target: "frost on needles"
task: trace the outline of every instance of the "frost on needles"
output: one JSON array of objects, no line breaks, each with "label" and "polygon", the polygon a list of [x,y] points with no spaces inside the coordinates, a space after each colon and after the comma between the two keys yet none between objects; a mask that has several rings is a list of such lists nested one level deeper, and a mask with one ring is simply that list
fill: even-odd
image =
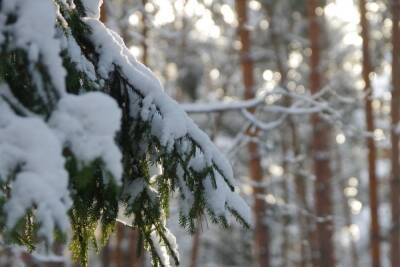
[{"label": "frost on needles", "polygon": [[[132,56],[119,36],[99,21],[100,0],[0,0],[0,181],[1,185],[0,204],[0,222],[2,243],[25,245],[31,250],[41,247],[49,247],[55,239],[69,243],[75,259],[86,265],[89,245],[97,246],[105,242],[115,226],[118,212],[122,211],[130,220],[126,224],[140,231],[140,240],[151,253],[154,266],[168,266],[171,258],[178,265],[179,259],[175,239],[166,227],[170,197],[176,192],[180,199],[180,224],[193,232],[198,219],[206,214],[215,222],[226,226],[230,213],[246,226],[250,221],[250,210],[234,190],[235,183],[231,166],[206,135],[197,127],[176,102],[165,94],[160,83],[150,71]],[[102,239],[95,238],[95,230],[101,228]],[[152,171],[156,165],[161,169],[161,175]]]}]

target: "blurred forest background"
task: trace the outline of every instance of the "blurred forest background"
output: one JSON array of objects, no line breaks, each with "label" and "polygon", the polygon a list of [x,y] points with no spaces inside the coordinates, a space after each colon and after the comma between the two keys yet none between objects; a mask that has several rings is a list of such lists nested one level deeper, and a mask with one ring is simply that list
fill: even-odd
[{"label": "blurred forest background", "polygon": [[[168,94],[175,98],[211,137],[232,162],[241,193],[252,207],[254,215],[254,229],[247,230],[236,224],[228,230],[213,226],[204,219],[194,237],[179,228],[178,221],[169,221],[169,228],[177,235],[182,266],[199,267],[224,266],[299,267],[336,266],[363,267],[400,266],[400,165],[399,161],[400,107],[400,0],[124,0],[105,0],[102,11],[102,21],[121,35],[135,56],[157,74]],[[150,260],[146,254],[137,259],[137,233],[120,224],[116,233],[99,255],[93,253],[92,266],[137,267],[150,266]],[[65,266],[70,264],[51,262],[42,266]],[[178,213],[171,204],[171,214]]]}]

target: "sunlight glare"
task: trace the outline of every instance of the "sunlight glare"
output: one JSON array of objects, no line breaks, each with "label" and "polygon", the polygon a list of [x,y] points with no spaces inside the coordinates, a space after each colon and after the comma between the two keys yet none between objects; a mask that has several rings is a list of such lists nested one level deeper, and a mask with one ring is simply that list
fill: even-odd
[{"label": "sunlight glare", "polygon": [[226,4],[225,4],[221,6],[220,11],[223,16],[224,21],[228,24],[232,25],[236,23],[237,23],[236,18],[236,16],[234,12],[230,6]]},{"label": "sunlight glare", "polygon": [[129,49],[132,54],[135,58],[137,58],[141,55],[141,51],[139,47],[135,46],[131,46]]},{"label": "sunlight glare", "polygon": [[273,73],[272,71],[267,69],[267,70],[264,71],[262,77],[263,75],[263,79],[266,81],[271,81],[273,78]]},{"label": "sunlight glare", "polygon": [[155,15],[154,20],[154,24],[157,26],[161,26],[172,22],[176,19],[175,18],[173,7],[170,2],[163,0],[154,0],[155,3],[158,7],[158,11]]},{"label": "sunlight glare", "polygon": [[215,68],[210,71],[210,76],[212,80],[216,80],[220,77],[220,73],[218,69]]},{"label": "sunlight glare", "polygon": [[283,175],[284,171],[282,167],[283,166],[275,165],[277,164],[273,164],[269,166],[269,172],[274,176],[279,177]]},{"label": "sunlight glare", "polygon": [[360,213],[363,205],[362,204],[359,200],[354,199],[350,199],[349,201],[349,205],[351,209],[352,214],[357,215]]},{"label": "sunlight glare", "polygon": [[357,178],[355,177],[350,177],[348,181],[348,185],[352,187],[357,187],[359,183]]},{"label": "sunlight glare", "polygon": [[133,14],[129,16],[128,20],[130,25],[135,26],[139,24],[140,19],[139,15],[140,17],[140,13],[136,12],[134,13]]},{"label": "sunlight glare", "polygon": [[352,224],[348,229],[349,232],[353,240],[358,241],[360,238],[360,229],[358,225],[354,224]]},{"label": "sunlight glare", "polygon": [[344,144],[346,141],[346,136],[342,133],[341,133],[336,136],[336,140],[337,144]]},{"label": "sunlight glare", "polygon": [[257,11],[261,9],[261,5],[259,1],[255,0],[251,0],[249,3],[250,10],[251,9]]},{"label": "sunlight glare", "polygon": [[345,22],[354,24],[358,24],[360,19],[358,11],[353,1],[351,0],[337,0],[330,3],[325,7],[324,11],[327,17],[336,19]]}]

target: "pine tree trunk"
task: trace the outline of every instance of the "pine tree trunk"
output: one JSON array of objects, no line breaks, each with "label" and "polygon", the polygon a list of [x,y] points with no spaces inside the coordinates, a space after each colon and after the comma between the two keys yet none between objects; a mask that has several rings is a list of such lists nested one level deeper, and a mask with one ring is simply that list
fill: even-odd
[{"label": "pine tree trunk", "polygon": [[198,265],[198,259],[200,248],[200,230],[201,229],[197,228],[195,233],[192,238],[192,247],[190,263],[190,267],[197,267]]},{"label": "pine tree trunk", "polygon": [[[297,198],[299,202],[299,209],[298,216],[300,231],[301,231],[300,235],[302,260],[300,266],[303,267],[309,266],[311,265],[317,267],[318,265],[316,252],[318,249],[316,235],[316,227],[315,222],[311,218],[312,210],[309,204],[307,197],[308,190],[307,189],[306,177],[300,172],[304,167],[302,162],[297,162],[295,172],[295,185]],[[289,118],[289,123],[288,123],[290,130],[292,142],[292,149],[294,154],[294,158],[298,159],[301,154],[297,130],[293,120]]]},{"label": "pine tree trunk", "polygon": [[[282,225],[282,242],[281,246],[282,258],[282,267],[288,267],[292,266],[290,258],[290,246],[289,225],[291,214],[289,208],[282,210],[283,213],[281,217]],[[284,172],[282,179],[282,188],[283,198],[285,205],[289,205],[289,182],[290,172],[288,160],[288,150],[286,135],[283,133],[281,143],[282,141],[282,165]]]},{"label": "pine tree trunk", "polygon": [[110,264],[112,266],[123,266],[123,262],[124,258],[123,259],[122,243],[124,235],[124,225],[120,223],[117,223],[116,227],[115,238],[115,243],[114,247],[112,247],[111,259]]},{"label": "pine tree trunk", "polygon": [[[300,208],[298,213],[299,227],[300,233],[299,237],[300,241],[300,255],[301,259],[299,263],[299,267],[306,267],[313,262],[314,257],[312,253],[317,250],[315,246],[315,237],[313,223],[310,219],[309,215],[303,212],[310,213],[310,210],[306,196],[307,194],[305,177],[299,173],[303,168],[302,163],[296,163],[294,174],[295,186],[298,199],[300,204]],[[265,3],[267,12],[270,17],[271,40],[273,45],[276,60],[276,64],[281,75],[280,84],[286,91],[287,89],[288,78],[287,80],[289,70],[286,62],[288,62],[288,54],[287,47],[281,48],[285,41],[282,41],[282,33],[277,31],[275,27],[274,14],[274,4],[269,5]],[[298,136],[296,127],[293,116],[288,116],[287,121],[287,126],[290,134],[291,148],[293,152],[294,158],[298,158],[301,154],[298,140]],[[288,96],[284,98],[284,105],[289,108],[292,104],[292,99]]]},{"label": "pine tree trunk", "polygon": [[[372,135],[367,138],[368,156],[369,182],[370,213],[371,219],[370,237],[371,247],[372,267],[380,267],[380,236],[378,210],[378,184],[376,174],[376,148],[374,139]],[[372,71],[371,61],[369,47],[369,24],[366,15],[366,0],[359,0],[359,6],[361,19],[363,46],[362,45],[363,55],[363,70],[362,74],[365,85],[364,89],[366,94],[365,101],[366,124],[368,133],[373,133],[375,128],[374,123],[372,104],[372,89],[370,79],[370,75]]]},{"label": "pine tree trunk", "polygon": [[144,65],[148,65],[148,47],[147,43],[148,35],[148,28],[147,15],[145,11],[144,10],[147,3],[147,0],[142,0],[143,9],[142,16],[142,43],[141,41],[142,49],[142,62]]},{"label": "pine tree trunk", "polygon": [[104,24],[107,20],[107,14],[106,1],[108,0],[103,0],[103,3],[100,9],[100,22],[101,20]]},{"label": "pine tree trunk", "polygon": [[[259,197],[265,194],[264,188],[260,185],[263,180],[263,172],[262,170],[258,144],[251,140],[248,145],[249,157],[249,169],[251,178],[254,182],[255,185],[253,189],[254,200],[253,207],[255,232],[254,233],[254,249],[257,265],[261,267],[270,267],[269,243],[268,229],[265,223],[267,205],[264,199]],[[254,89],[253,62],[250,54],[250,50],[251,43],[249,30],[247,26],[247,0],[236,0],[236,9],[238,17],[238,34],[242,45],[240,54],[241,58],[241,65],[245,90],[245,99],[250,99],[255,97]],[[248,130],[248,135],[257,136],[257,131]],[[248,111],[255,113],[254,109]]]},{"label": "pine tree trunk", "polygon": [[[333,217],[331,197],[331,178],[330,153],[330,144],[331,140],[330,133],[330,126],[323,120],[319,114],[312,114],[311,120],[313,130],[312,143],[312,154],[314,162],[314,170],[316,179],[315,188],[316,213],[318,217],[317,226],[319,253],[319,262],[318,266],[331,267],[335,266],[333,235],[334,228],[333,223]],[[309,37],[311,49],[310,64],[310,78],[309,85],[312,94],[316,94],[321,90],[322,82],[322,76],[320,72],[320,50],[321,30],[319,19],[316,13],[317,8],[322,8],[318,6],[319,0],[308,0],[307,8],[309,19]]]},{"label": "pine tree trunk", "polygon": [[[344,217],[345,225],[347,228],[351,227],[353,223],[352,216],[349,204],[348,203],[348,199],[345,194],[346,182],[348,181],[343,179],[342,159],[339,147],[336,151],[336,166],[337,166],[336,170],[337,178],[339,181],[339,189],[342,207]],[[350,249],[351,267],[359,267],[359,257],[358,255],[356,241],[353,236],[351,236],[350,245]]]},{"label": "pine tree trunk", "polygon": [[[101,255],[101,259],[102,263],[101,266],[104,267],[109,267],[110,265],[110,254],[111,250],[110,248],[110,244],[107,244],[102,250]],[[75,266],[73,267],[77,267],[79,266],[78,264]]]},{"label": "pine tree trunk", "polygon": [[[139,236],[139,232],[138,230],[128,229],[129,233],[128,237],[129,241],[129,248],[128,255],[127,266],[132,267],[144,267],[145,265],[144,249],[143,247],[138,250],[138,246],[141,244],[138,244]],[[140,255],[138,255],[138,251],[141,251]]]},{"label": "pine tree trunk", "polygon": [[391,250],[390,257],[392,267],[400,266],[400,186],[400,174],[399,157],[400,153],[399,150],[399,138],[398,127],[400,119],[400,114],[399,110],[400,102],[400,34],[399,26],[400,18],[400,0],[392,0],[392,15],[393,19],[392,40],[393,49],[392,56],[392,89],[391,112],[391,118],[392,122],[391,133],[392,150],[391,161],[392,166],[391,181],[391,199],[392,221],[392,227],[390,235],[390,242]]}]

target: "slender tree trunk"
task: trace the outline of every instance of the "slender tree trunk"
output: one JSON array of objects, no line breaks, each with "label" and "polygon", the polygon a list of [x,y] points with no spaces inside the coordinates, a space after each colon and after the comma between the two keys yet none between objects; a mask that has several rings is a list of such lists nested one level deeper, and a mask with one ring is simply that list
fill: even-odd
[{"label": "slender tree trunk", "polygon": [[[110,246],[108,243],[102,250],[101,255],[102,265],[100,266],[105,267],[109,267],[110,265]],[[73,267],[77,267],[79,266],[78,264],[75,266]]]},{"label": "slender tree trunk", "polygon": [[100,9],[100,22],[101,20],[104,24],[107,20],[107,14],[106,1],[108,0],[103,0],[103,3]]},{"label": "slender tree trunk", "polygon": [[[263,179],[263,174],[258,145],[255,141],[250,141],[248,145],[249,157],[249,169],[251,178],[254,182],[255,185],[253,189],[254,199],[253,209],[255,230],[254,235],[254,249],[257,265],[261,267],[270,267],[269,242],[268,229],[265,221],[267,204],[264,199],[260,197],[266,192],[260,184]],[[242,45],[240,54],[241,58],[241,65],[245,90],[245,99],[252,99],[255,95],[254,89],[253,62],[250,54],[251,46],[250,33],[247,24],[247,0],[236,0],[236,9],[238,17],[238,34]],[[257,131],[249,130],[248,135],[257,136]],[[256,109],[251,109],[250,112],[254,113]]]},{"label": "slender tree trunk", "polygon": [[122,244],[125,230],[123,225],[121,223],[117,223],[115,237],[115,245],[112,249],[111,258],[111,266],[120,266],[122,267],[123,265],[124,260]]},{"label": "slender tree trunk", "polygon": [[[282,242],[281,246],[282,260],[282,267],[288,267],[293,266],[289,257],[290,253],[290,238],[288,229],[290,221],[290,217],[291,215],[289,209],[285,209],[281,217],[282,225]],[[288,205],[289,203],[289,182],[290,172],[288,160],[288,153],[289,149],[287,143],[286,135],[283,133],[281,143],[282,141],[282,165],[284,172],[282,179],[282,185],[283,199],[285,204]]]},{"label": "slender tree trunk", "polygon": [[197,267],[198,265],[198,259],[200,248],[200,237],[201,235],[200,230],[201,229],[197,228],[195,233],[192,238],[192,247],[190,263],[190,267]]},{"label": "slender tree trunk", "polygon": [[[142,244],[138,244],[139,236],[139,232],[138,230],[128,229],[129,233],[129,246],[128,259],[127,266],[134,267],[143,267],[145,264],[144,249],[142,246],[139,250],[138,247]],[[141,251],[140,255],[138,255],[138,251]]]},{"label": "slender tree trunk", "polygon": [[[316,213],[318,217],[317,226],[319,253],[319,266],[328,267],[334,267],[335,263],[333,237],[334,226],[333,225],[333,217],[331,197],[331,178],[330,153],[330,126],[323,120],[319,114],[312,114],[311,121],[313,130],[312,143],[312,154],[314,162],[314,170],[316,178],[315,189]],[[312,94],[316,94],[321,90],[322,82],[322,76],[320,72],[320,46],[321,34],[319,18],[316,13],[317,8],[320,8],[318,4],[319,0],[308,0],[307,8],[309,19],[309,36],[311,48],[310,65],[310,80],[309,85]]]},{"label": "slender tree trunk", "polygon": [[[336,172],[337,174],[337,178],[340,182],[339,183],[339,189],[342,206],[345,223],[345,226],[349,228],[353,225],[351,211],[348,203],[348,199],[346,195],[345,194],[346,182],[343,178],[342,161],[341,152],[339,148],[337,148],[336,151],[336,163],[337,167]],[[350,241],[350,250],[351,266],[354,267],[358,267],[359,265],[359,258],[357,250],[357,246],[353,236],[351,236]]]},{"label": "slender tree trunk", "polygon": [[[374,139],[372,135],[367,138],[368,156],[369,182],[370,212],[371,219],[370,234],[372,265],[374,267],[380,267],[380,235],[378,211],[378,184],[376,174],[376,148]],[[359,0],[359,6],[361,19],[363,46],[362,45],[363,55],[363,70],[362,74],[365,85],[364,89],[366,94],[365,101],[366,123],[368,133],[373,133],[374,129],[375,129],[372,105],[372,90],[370,78],[372,71],[371,61],[369,47],[369,24],[366,15],[366,0]]]},{"label": "slender tree trunk", "polygon": [[[310,214],[313,213],[307,198],[308,193],[307,189],[307,185],[306,181],[307,177],[301,173],[304,167],[302,162],[296,163],[295,178],[295,182],[296,194],[300,204],[300,206],[298,214],[299,226],[301,230],[300,239],[301,237],[301,248],[302,258],[301,267],[305,267],[311,265],[317,267],[318,265],[318,255],[315,253],[318,249],[316,231],[316,223],[311,218]],[[297,160],[301,155],[300,146],[298,138],[298,134],[293,120],[290,119],[288,124],[290,129],[292,140],[292,148],[294,152],[294,156]]]},{"label": "slender tree trunk", "polygon": [[392,41],[393,48],[392,55],[392,89],[391,112],[391,118],[392,122],[391,133],[392,150],[391,161],[392,166],[391,183],[391,199],[392,221],[392,227],[390,237],[390,241],[391,251],[390,255],[392,267],[400,266],[400,197],[400,180],[399,151],[399,138],[398,127],[400,119],[399,104],[400,106],[400,32],[399,28],[400,16],[400,0],[392,0],[392,14],[393,18]]},{"label": "slender tree trunk", "polygon": [[144,9],[146,4],[148,0],[142,0],[143,10],[141,18],[142,18],[142,43],[141,41],[142,49],[142,62],[144,65],[148,65],[148,46],[147,42],[148,36],[148,29],[149,31],[148,24],[147,15]]},{"label": "slender tree trunk", "polygon": [[[303,168],[302,163],[296,163],[295,166],[294,175],[296,192],[299,199],[300,207],[298,215],[300,234],[300,254],[301,260],[299,264],[300,267],[306,267],[313,262],[315,258],[312,251],[316,251],[315,238],[315,226],[311,220],[309,215],[302,212],[310,213],[310,210],[307,199],[306,184],[305,177],[299,173]],[[274,4],[266,5],[266,10],[270,17],[270,21],[271,37],[276,59],[276,64],[281,75],[280,85],[286,90],[288,81],[288,68],[287,64],[288,58],[288,54],[287,47],[282,47],[283,43],[280,35],[281,33],[276,30],[274,16]],[[287,120],[287,124],[290,135],[291,143],[291,147],[294,157],[297,158],[301,155],[298,139],[298,135],[293,116],[288,116]],[[293,104],[291,98],[288,96],[284,98],[284,105],[289,107]]]}]

